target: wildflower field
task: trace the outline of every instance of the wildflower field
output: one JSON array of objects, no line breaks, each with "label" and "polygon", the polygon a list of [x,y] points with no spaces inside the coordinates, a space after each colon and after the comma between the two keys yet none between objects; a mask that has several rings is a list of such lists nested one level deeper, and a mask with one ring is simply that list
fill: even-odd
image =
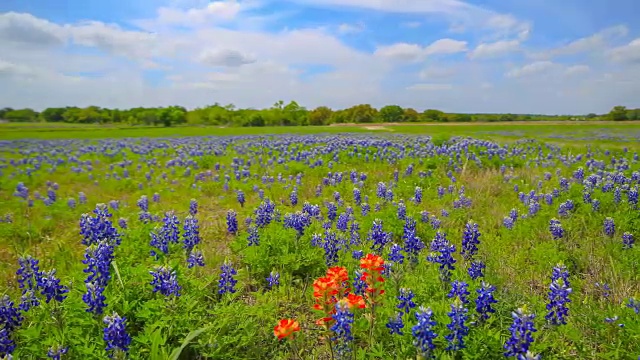
[{"label": "wildflower field", "polygon": [[0,146],[0,357],[18,359],[500,359],[638,359],[640,355],[640,211],[638,200],[640,165],[637,127],[608,137],[580,133],[569,146],[557,143],[577,132],[565,129],[555,138],[548,131],[537,139],[521,139],[507,130],[486,129],[476,137],[452,136],[440,130],[413,130],[422,134],[336,129],[330,134],[117,138],[57,140],[20,140],[16,130]]}]

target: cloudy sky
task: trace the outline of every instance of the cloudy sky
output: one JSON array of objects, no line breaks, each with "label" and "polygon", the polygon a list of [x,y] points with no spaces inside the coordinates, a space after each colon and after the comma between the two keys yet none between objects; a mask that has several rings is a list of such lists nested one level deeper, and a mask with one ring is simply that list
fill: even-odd
[{"label": "cloudy sky", "polygon": [[219,102],[245,107],[268,107],[278,100],[294,100],[309,108],[324,105],[339,108],[367,102],[377,107],[393,104],[424,110],[428,107],[453,112],[571,113],[607,112],[614,104],[640,108],[640,1],[634,0],[270,0],[205,1],[197,0],[123,0],[101,1],[71,0],[2,0],[0,10],[0,107],[98,106],[109,107],[160,106],[176,104],[191,108]]}]

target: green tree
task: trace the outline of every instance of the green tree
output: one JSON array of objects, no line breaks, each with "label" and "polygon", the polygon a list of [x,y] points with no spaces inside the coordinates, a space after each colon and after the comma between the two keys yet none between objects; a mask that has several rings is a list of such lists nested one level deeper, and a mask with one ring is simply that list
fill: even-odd
[{"label": "green tree", "polygon": [[309,124],[315,126],[320,125],[324,125],[328,124],[332,115],[332,110],[325,106],[320,106],[309,112],[308,116]]},{"label": "green tree", "polygon": [[409,122],[418,122],[420,117],[420,115],[415,109],[411,108],[405,108],[404,111],[403,117],[404,121]]},{"label": "green tree", "polygon": [[426,109],[422,114],[424,121],[431,122],[439,122],[444,120],[444,114],[442,111],[431,109]]},{"label": "green tree", "polygon": [[405,113],[403,108],[397,105],[388,105],[381,108],[378,114],[378,116],[381,122],[387,123],[400,122],[404,121],[404,115]]},{"label": "green tree", "polygon": [[48,108],[46,109],[40,113],[40,117],[43,121],[48,122],[62,122],[65,120],[63,116],[67,109],[65,108]]},{"label": "green tree", "polygon": [[38,114],[37,112],[29,108],[19,109],[7,111],[4,115],[5,119],[11,122],[33,122],[37,120]]},{"label": "green tree", "polygon": [[608,116],[610,120],[617,121],[622,121],[627,120],[627,110],[625,106],[614,106],[612,110],[609,112]]}]

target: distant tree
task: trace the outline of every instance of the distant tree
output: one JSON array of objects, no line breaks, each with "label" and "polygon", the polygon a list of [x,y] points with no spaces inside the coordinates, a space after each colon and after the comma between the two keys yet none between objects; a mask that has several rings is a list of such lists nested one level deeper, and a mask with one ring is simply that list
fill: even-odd
[{"label": "distant tree", "polygon": [[471,119],[471,115],[467,114],[455,114],[453,117],[453,121],[458,122],[471,122],[472,118]]},{"label": "distant tree", "polygon": [[381,122],[387,123],[400,122],[404,121],[404,109],[397,105],[389,105],[382,107],[378,113],[378,116]]},{"label": "distant tree", "polygon": [[65,121],[63,116],[67,109],[65,108],[48,108],[46,109],[40,113],[40,117],[42,121],[49,122],[61,122]]},{"label": "distant tree", "polygon": [[590,113],[586,115],[587,120],[588,119],[592,119],[597,118],[597,114],[593,113]]},{"label": "distant tree", "polygon": [[355,123],[372,123],[376,118],[378,114],[377,110],[369,104],[360,104],[344,110],[347,114],[346,118],[348,122]]},{"label": "distant tree", "polygon": [[627,110],[625,106],[614,106],[612,110],[609,112],[608,116],[610,120],[617,121],[622,121],[627,120]]},{"label": "distant tree", "polygon": [[404,111],[403,117],[404,121],[409,122],[418,122],[419,120],[420,115],[415,109],[411,108],[405,108]]},{"label": "distant tree", "polygon": [[324,125],[328,124],[330,119],[332,115],[332,110],[325,106],[320,106],[309,112],[308,117],[310,125]]},{"label": "distant tree", "polygon": [[33,122],[37,120],[38,114],[37,112],[29,108],[24,108],[26,109],[21,109],[11,110],[4,113],[4,119],[5,119],[11,122]]},{"label": "distant tree", "polygon": [[424,121],[431,122],[439,122],[444,120],[444,114],[442,111],[431,109],[427,109],[422,113],[422,117]]}]

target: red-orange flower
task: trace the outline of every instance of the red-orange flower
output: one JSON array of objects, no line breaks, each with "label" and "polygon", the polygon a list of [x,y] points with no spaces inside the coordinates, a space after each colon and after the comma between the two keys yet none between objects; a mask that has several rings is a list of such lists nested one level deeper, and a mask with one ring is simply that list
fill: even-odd
[{"label": "red-orange flower", "polygon": [[331,278],[335,281],[336,289],[338,292],[338,296],[341,297],[345,295],[350,290],[347,285],[348,284],[349,276],[348,270],[344,267],[337,266],[328,269],[325,277]]},{"label": "red-orange flower", "polygon": [[366,307],[365,301],[363,297],[355,294],[349,293],[342,301],[346,302],[350,309],[354,308],[354,307],[362,309]]},{"label": "red-orange flower", "polygon": [[384,290],[379,287],[384,283],[384,279],[381,275],[377,274],[372,275],[367,272],[363,272],[361,280],[365,282],[367,286],[366,291],[372,296],[380,295],[384,294]]},{"label": "red-orange flower", "polygon": [[329,298],[337,294],[338,294],[338,287],[336,283],[333,278],[328,276],[318,278],[314,281],[313,286],[314,291],[313,295],[316,299],[325,298]]},{"label": "red-orange flower", "polygon": [[299,323],[293,319],[281,319],[279,324],[274,327],[274,335],[279,339],[283,339],[293,335],[293,333],[300,331]]},{"label": "red-orange flower", "polygon": [[383,266],[384,262],[383,258],[377,255],[372,254],[368,254],[360,260],[360,268],[376,272],[381,272],[384,270]]}]

